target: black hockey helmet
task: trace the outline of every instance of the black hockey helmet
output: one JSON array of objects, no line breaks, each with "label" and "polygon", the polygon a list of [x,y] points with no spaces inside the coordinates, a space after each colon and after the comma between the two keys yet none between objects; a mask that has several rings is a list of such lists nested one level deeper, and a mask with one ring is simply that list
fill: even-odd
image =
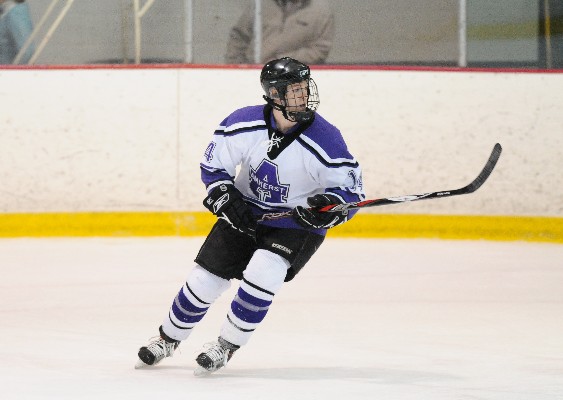
[{"label": "black hockey helmet", "polygon": [[[310,76],[310,69],[307,65],[289,57],[272,60],[265,64],[260,75],[260,81],[263,89],[266,94],[264,98],[268,104],[282,112],[285,118],[292,121],[303,122],[310,120],[314,115],[319,105],[319,97],[316,85],[314,81]],[[288,98],[287,87],[292,84],[303,82],[304,80],[307,84],[307,99],[305,109],[296,111],[288,110]]]}]

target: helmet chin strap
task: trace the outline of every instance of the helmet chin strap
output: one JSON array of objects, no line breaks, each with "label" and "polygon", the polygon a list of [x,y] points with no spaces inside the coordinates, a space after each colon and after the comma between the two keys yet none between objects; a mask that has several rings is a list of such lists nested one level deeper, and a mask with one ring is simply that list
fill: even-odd
[{"label": "helmet chin strap", "polygon": [[281,111],[284,118],[288,120],[289,121],[295,122],[296,120],[291,118],[288,114],[286,107],[281,105],[277,103],[271,98],[264,95],[263,97],[266,102],[275,109]]}]

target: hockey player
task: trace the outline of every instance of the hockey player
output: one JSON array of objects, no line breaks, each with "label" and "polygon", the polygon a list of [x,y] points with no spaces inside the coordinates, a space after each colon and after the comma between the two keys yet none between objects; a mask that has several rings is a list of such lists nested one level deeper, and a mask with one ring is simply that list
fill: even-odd
[{"label": "hockey player", "polygon": [[[232,112],[217,128],[200,164],[202,180],[209,192],[203,203],[218,219],[197,255],[194,267],[173,302],[159,329],[160,334],[139,350],[137,367],[153,366],[172,355],[182,340],[187,339],[195,325],[202,319],[213,302],[229,287],[233,279],[240,280],[238,291],[225,318],[217,340],[207,344],[197,358],[196,375],[213,372],[226,365],[236,350],[246,344],[267,313],[275,295],[285,282],[292,280],[304,266],[322,243],[327,230],[348,220],[353,215],[346,212],[321,213],[314,210],[317,206],[364,200],[359,163],[351,156],[338,129],[316,113],[319,103],[317,88],[308,66],[294,59],[285,57],[268,62],[261,71],[260,80],[265,93],[266,104],[243,108]],[[263,213],[293,210],[291,218],[259,221]]]}]

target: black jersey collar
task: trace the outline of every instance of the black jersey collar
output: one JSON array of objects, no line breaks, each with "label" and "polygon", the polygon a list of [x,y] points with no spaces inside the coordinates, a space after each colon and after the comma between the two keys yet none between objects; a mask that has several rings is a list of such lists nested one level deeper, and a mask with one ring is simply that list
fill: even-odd
[{"label": "black jersey collar", "polygon": [[288,132],[289,133],[284,134],[277,130],[272,125],[272,115],[273,107],[267,103],[264,107],[264,120],[268,129],[268,137],[271,144],[267,152],[268,157],[272,160],[278,157],[281,152],[286,148],[303,132],[314,122],[315,115],[309,120],[303,123],[299,123]]}]

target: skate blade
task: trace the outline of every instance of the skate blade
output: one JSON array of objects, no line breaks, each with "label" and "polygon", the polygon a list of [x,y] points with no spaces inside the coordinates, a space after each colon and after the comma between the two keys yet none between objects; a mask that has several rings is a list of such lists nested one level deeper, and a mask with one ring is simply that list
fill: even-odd
[{"label": "skate blade", "polygon": [[194,371],[194,376],[199,377],[203,377],[211,375],[212,371],[210,371],[200,366],[198,366]]},{"label": "skate blade", "polygon": [[145,363],[140,359],[138,359],[134,367],[136,369],[140,369],[152,367],[152,366]]}]

